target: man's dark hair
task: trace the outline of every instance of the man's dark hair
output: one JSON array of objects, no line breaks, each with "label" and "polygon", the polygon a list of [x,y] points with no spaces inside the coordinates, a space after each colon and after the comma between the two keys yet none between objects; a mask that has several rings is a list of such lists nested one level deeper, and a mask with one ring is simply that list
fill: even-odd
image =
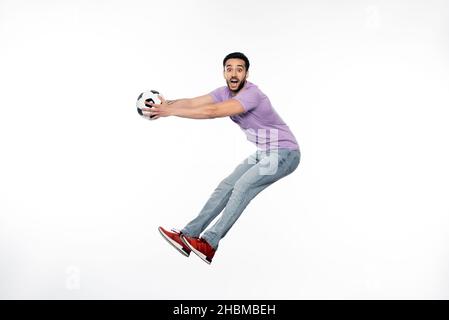
[{"label": "man's dark hair", "polygon": [[223,62],[223,66],[224,68],[228,59],[233,59],[235,58],[244,60],[246,69],[247,72],[249,69],[250,64],[248,59],[243,53],[239,52],[234,52],[229,54],[224,58]]}]

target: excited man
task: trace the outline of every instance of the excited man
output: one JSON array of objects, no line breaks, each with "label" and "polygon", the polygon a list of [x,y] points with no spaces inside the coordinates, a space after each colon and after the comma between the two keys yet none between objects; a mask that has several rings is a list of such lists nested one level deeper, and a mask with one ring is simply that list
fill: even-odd
[{"label": "excited man", "polygon": [[[226,234],[252,199],[265,188],[280,179],[290,174],[298,167],[300,160],[300,152],[298,144],[290,129],[273,108],[267,96],[255,85],[247,80],[250,63],[247,57],[239,51],[226,55],[223,61],[224,75],[227,85],[216,89],[208,94],[194,98],[166,101],[162,96],[160,105],[151,104],[142,112],[145,117],[153,116],[152,120],[162,117],[175,116],[196,119],[206,119],[229,116],[247,134],[247,139],[256,144],[258,150],[239,164],[231,174],[219,183],[199,214],[180,231],[175,230],[169,231],[159,226],[159,231],[165,239],[184,255],[189,256],[192,251],[205,261],[210,264],[218,247],[219,242]],[[223,210],[222,214],[215,224],[205,230],[208,226]]]}]

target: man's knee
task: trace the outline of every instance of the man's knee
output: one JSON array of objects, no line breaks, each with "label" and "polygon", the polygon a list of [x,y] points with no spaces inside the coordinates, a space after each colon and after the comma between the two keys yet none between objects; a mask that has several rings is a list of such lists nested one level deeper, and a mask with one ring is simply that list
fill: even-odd
[{"label": "man's knee", "polygon": [[225,180],[221,181],[217,188],[217,189],[222,190],[230,190],[234,188],[234,183],[231,181],[227,179],[223,179]]},{"label": "man's knee", "polygon": [[233,191],[236,192],[246,193],[247,192],[252,188],[252,185],[249,183],[245,181],[237,181],[233,188]]}]

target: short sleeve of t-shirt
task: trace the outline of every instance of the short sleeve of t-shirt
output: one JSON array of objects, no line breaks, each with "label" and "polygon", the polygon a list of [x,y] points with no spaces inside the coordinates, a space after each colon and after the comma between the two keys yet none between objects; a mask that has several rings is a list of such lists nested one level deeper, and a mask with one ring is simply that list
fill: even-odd
[{"label": "short sleeve of t-shirt", "polygon": [[245,111],[246,112],[247,112],[253,109],[258,106],[261,100],[261,96],[259,92],[256,87],[250,87],[246,89],[245,89],[240,92],[234,97],[232,98],[238,100],[242,105]]},{"label": "short sleeve of t-shirt", "polygon": [[215,103],[222,102],[223,100],[223,88],[221,87],[210,92],[209,95],[212,96],[213,99]]}]

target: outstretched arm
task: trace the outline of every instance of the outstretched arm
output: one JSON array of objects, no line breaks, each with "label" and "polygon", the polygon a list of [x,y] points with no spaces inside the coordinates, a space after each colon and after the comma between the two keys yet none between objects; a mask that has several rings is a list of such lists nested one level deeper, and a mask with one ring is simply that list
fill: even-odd
[{"label": "outstretched arm", "polygon": [[198,97],[196,101],[193,99],[182,99],[169,104],[163,97],[159,96],[162,102],[161,104],[150,104],[152,108],[144,109],[143,112],[145,116],[156,116],[152,119],[156,119],[160,117],[175,116],[194,119],[208,119],[220,117],[230,116],[245,112],[244,108],[239,101],[235,99],[231,99],[218,103],[213,103],[213,100],[211,96],[206,96]]},{"label": "outstretched arm", "polygon": [[202,105],[214,103],[214,101],[211,95],[207,94],[206,95],[200,96],[193,98],[187,99],[167,100],[167,104],[171,106],[173,103],[175,107],[177,107],[181,105],[187,107],[197,107]]}]

